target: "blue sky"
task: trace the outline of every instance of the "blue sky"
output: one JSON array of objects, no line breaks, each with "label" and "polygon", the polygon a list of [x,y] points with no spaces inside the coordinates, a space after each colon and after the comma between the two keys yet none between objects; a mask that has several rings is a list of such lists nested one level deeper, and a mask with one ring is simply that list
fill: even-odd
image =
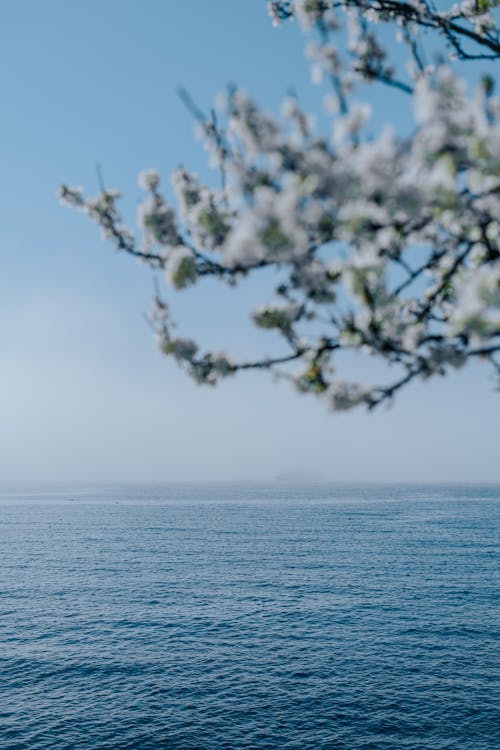
[{"label": "blue sky", "polygon": [[[193,124],[174,91],[179,84],[185,86],[205,109],[230,80],[242,85],[266,107],[277,110],[283,95],[293,85],[306,108],[317,109],[322,93],[310,86],[301,36],[292,24],[274,30],[260,1],[250,0],[186,3],[116,0],[69,3],[64,0],[18,0],[0,5],[1,172],[0,277],[0,480],[137,480],[266,478],[295,467],[340,481],[498,480],[498,399],[489,370],[476,365],[445,380],[419,385],[400,396],[393,408],[369,416],[362,412],[338,415],[259,374],[243,376],[215,390],[198,388],[156,352],[144,319],[151,293],[151,275],[128,258],[117,256],[85,218],[58,205],[56,187],[63,181],[97,191],[96,163],[101,163],[107,185],[123,189],[125,212],[134,220],[138,196],[137,173],[145,167],[157,166],[166,177],[180,162],[206,176],[205,154],[193,135]],[[246,325],[243,337],[235,321],[244,321],[245,310],[236,296],[220,298],[211,286],[178,301],[188,331],[222,345],[226,340],[243,349],[256,347],[263,340]]]}]

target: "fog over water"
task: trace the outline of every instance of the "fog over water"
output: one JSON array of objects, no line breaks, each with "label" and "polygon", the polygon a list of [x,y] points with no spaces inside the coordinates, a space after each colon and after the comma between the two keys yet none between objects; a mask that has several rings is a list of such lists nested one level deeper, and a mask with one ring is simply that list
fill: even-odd
[{"label": "fog over water", "polygon": [[[58,308],[25,311],[11,328],[3,316],[0,326],[3,344],[0,378],[0,476],[4,481],[41,480],[167,480],[272,479],[278,475],[344,481],[489,481],[498,480],[498,400],[486,371],[476,367],[449,378],[419,385],[401,394],[392,408],[368,414],[362,411],[333,415],[313,400],[298,395],[285,384],[273,384],[262,374],[241,377],[214,389],[196,387],[155,351],[148,330],[133,319],[136,312],[103,307],[92,310],[74,304],[68,312]],[[140,335],[127,339],[126,323],[140,327]]]}]

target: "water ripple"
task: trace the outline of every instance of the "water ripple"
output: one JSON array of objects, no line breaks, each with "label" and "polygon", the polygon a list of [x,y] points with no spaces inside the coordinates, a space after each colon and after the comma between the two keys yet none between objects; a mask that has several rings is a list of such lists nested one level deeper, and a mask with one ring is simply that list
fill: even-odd
[{"label": "water ripple", "polygon": [[295,487],[252,485],[93,488],[0,494],[0,750],[279,750],[491,750],[500,746],[498,704],[498,528],[500,492],[498,487]]}]

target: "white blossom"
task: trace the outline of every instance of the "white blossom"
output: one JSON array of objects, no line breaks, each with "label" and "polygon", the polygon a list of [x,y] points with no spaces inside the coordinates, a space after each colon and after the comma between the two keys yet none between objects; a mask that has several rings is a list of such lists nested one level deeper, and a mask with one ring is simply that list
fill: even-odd
[{"label": "white blossom", "polygon": [[149,169],[141,172],[138,178],[138,183],[141,188],[146,191],[155,191],[159,187],[160,181],[160,175],[158,171],[154,169]]},{"label": "white blossom", "polygon": [[179,246],[170,251],[166,266],[167,277],[175,288],[182,289],[196,282],[197,276],[196,261],[192,251],[188,248],[184,246]]},{"label": "white blossom", "polygon": [[[173,357],[196,382],[212,385],[242,369],[263,368],[294,383],[300,392],[320,396],[333,410],[378,406],[416,378],[429,379],[465,365],[474,356],[491,362],[499,373],[500,340],[500,99],[494,95],[493,74],[474,87],[461,77],[451,57],[464,61],[480,56],[485,70],[500,59],[500,45],[495,13],[498,2],[464,0],[442,10],[420,0],[403,3],[373,3],[362,0],[271,0],[267,5],[275,25],[295,17],[307,36],[307,53],[316,83],[323,82],[328,128],[303,109],[296,95],[286,98],[279,117],[263,110],[247,93],[232,87],[219,101],[218,114],[205,118],[196,111],[197,129],[212,167],[218,171],[217,182],[203,184],[195,174],[181,167],[171,176],[178,206],[170,205],[160,191],[160,174],[152,168],[141,173],[138,183],[147,193],[138,210],[138,239],[124,224],[119,209],[119,192],[102,189],[96,197],[86,198],[81,188],[63,186],[58,194],[62,202],[84,212],[118,248],[163,271],[174,290],[200,284],[207,276],[233,287],[252,274],[261,274],[263,290],[274,288],[250,314],[252,322],[282,344],[275,354],[239,360],[221,351],[204,351],[194,339],[175,335],[170,303],[156,293],[151,318],[161,351]],[[388,366],[385,384],[361,385],[353,373],[339,376],[343,350],[376,359]],[[377,85],[381,93],[373,123],[365,84]],[[401,43],[395,56],[383,29],[392,25]],[[394,127],[394,106],[407,113],[407,129]],[[443,38],[442,60],[430,66],[438,44]],[[200,298],[199,316],[204,316],[205,299]]]}]

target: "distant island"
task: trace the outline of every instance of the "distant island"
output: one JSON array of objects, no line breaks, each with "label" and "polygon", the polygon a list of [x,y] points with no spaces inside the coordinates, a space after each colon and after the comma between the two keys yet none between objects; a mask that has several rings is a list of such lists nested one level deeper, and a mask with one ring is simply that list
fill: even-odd
[{"label": "distant island", "polygon": [[275,481],[279,482],[288,483],[306,484],[311,483],[323,483],[327,481],[325,477],[321,473],[305,469],[294,469],[280,472],[275,475]]}]

